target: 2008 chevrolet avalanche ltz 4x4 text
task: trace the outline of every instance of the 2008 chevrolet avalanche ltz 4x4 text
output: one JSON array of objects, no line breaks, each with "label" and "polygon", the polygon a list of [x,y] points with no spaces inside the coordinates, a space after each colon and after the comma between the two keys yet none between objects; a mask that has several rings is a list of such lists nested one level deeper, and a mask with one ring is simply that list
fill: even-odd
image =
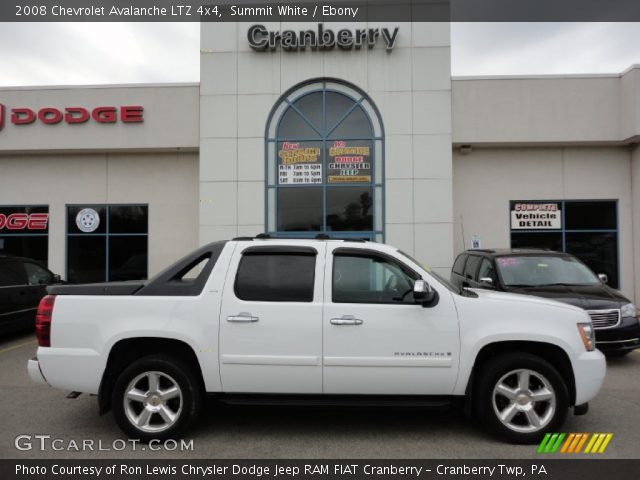
[{"label": "2008 chevrolet avalanche ltz 4x4 text", "polygon": [[207,392],[227,402],[366,403],[428,405],[462,404],[493,432],[515,443],[537,442],[546,431],[558,431],[570,407],[585,414],[588,401],[598,393],[607,370],[603,355],[595,349],[592,323],[585,310],[546,299],[487,291],[462,291],[391,246],[357,240],[301,239],[271,239],[260,236],[210,244],[192,253],[146,282],[53,286],[40,305],[37,322],[39,348],[28,366],[32,380],[60,388],[97,395],[101,413],[111,408],[118,423],[129,436],[143,440],[174,437],[184,432],[197,416]]}]

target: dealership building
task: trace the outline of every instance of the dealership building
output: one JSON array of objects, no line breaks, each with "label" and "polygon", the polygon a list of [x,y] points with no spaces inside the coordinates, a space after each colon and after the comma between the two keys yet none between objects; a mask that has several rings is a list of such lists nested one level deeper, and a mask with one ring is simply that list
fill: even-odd
[{"label": "dealership building", "polygon": [[0,88],[0,252],[37,258],[71,282],[81,282],[146,278],[194,247],[212,241],[267,232],[274,236],[331,236],[366,238],[393,244],[448,277],[455,255],[466,248],[537,247],[573,252],[633,300],[640,301],[640,131],[640,64],[615,74],[512,77],[451,77],[450,27],[448,23],[246,23],[202,23],[200,84],[183,84]]}]

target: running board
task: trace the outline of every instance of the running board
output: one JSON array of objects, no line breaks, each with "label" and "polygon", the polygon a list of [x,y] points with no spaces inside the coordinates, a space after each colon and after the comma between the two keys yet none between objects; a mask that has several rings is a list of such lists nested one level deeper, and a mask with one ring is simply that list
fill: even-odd
[{"label": "running board", "polygon": [[448,396],[391,395],[302,395],[270,394],[231,394],[227,393],[215,395],[218,400],[229,405],[252,405],[275,406],[311,406],[315,407],[332,406],[378,407],[415,407],[444,408],[462,404],[464,397]]}]

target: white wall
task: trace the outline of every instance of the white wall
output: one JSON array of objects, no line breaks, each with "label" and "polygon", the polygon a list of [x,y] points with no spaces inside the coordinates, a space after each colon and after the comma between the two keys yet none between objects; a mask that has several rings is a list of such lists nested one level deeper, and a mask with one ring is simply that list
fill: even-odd
[{"label": "white wall", "polygon": [[[601,199],[618,199],[619,259],[621,290],[632,299],[637,293],[635,281],[633,259],[634,244],[633,240],[631,158],[628,147],[595,147],[527,148],[477,148],[467,155],[463,155],[456,149],[453,156],[454,214],[454,249],[456,254],[469,247],[471,236],[475,234],[480,236],[483,248],[493,248],[510,247],[509,200]],[[640,173],[636,171],[635,176],[640,186]],[[636,211],[635,229],[640,224]],[[462,240],[462,227],[464,231],[466,246]],[[637,193],[633,205],[639,205]]]},{"label": "white wall", "polygon": [[196,153],[132,153],[70,154],[52,153],[45,155],[0,155],[0,205],[49,205],[49,268],[57,273],[64,274],[66,261],[65,254],[66,204],[149,203],[149,274],[152,275],[197,246],[198,164]]},{"label": "white wall", "polygon": [[[380,110],[386,133],[386,241],[416,255],[433,266],[448,270],[452,261],[451,90],[449,23],[403,23],[397,24],[371,23],[369,27],[400,27],[395,49],[387,53],[380,42],[376,48],[349,51],[255,52],[249,48],[246,38],[249,23],[201,23],[200,171],[200,243],[264,231],[264,130],[269,111],[283,92],[302,81],[315,78],[332,77],[348,81],[365,90]],[[273,23],[265,25],[270,30],[317,28],[317,23],[292,25]],[[326,28],[360,27],[364,24],[326,24]]]}]

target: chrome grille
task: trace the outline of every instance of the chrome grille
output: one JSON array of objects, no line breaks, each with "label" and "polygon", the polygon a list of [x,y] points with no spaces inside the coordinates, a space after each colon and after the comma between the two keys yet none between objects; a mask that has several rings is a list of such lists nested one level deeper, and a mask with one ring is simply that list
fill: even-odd
[{"label": "chrome grille", "polygon": [[609,310],[593,310],[587,311],[591,318],[593,326],[596,329],[609,328],[617,326],[620,322],[620,309],[611,309]]}]

